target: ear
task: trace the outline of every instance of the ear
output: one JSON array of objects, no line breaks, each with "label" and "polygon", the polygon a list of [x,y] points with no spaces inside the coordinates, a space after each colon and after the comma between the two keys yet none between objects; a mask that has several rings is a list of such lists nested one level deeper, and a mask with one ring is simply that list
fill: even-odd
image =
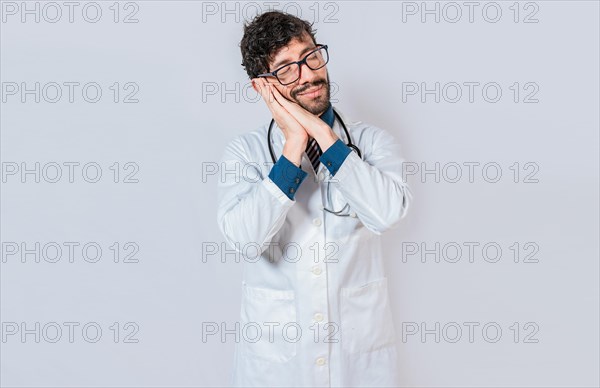
[{"label": "ear", "polygon": [[255,83],[255,79],[251,79],[251,83],[253,88],[256,92],[260,94],[258,88]]}]

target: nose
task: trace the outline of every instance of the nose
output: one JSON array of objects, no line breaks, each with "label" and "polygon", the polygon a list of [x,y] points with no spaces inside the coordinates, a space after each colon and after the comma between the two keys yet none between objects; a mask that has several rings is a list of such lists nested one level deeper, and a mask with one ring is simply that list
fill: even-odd
[{"label": "nose", "polygon": [[300,73],[300,77],[298,81],[299,85],[302,85],[306,83],[311,83],[318,79],[316,72],[323,70],[325,67],[320,68],[322,69],[314,70],[310,69],[306,64],[307,63],[303,63],[300,67],[299,71]]}]

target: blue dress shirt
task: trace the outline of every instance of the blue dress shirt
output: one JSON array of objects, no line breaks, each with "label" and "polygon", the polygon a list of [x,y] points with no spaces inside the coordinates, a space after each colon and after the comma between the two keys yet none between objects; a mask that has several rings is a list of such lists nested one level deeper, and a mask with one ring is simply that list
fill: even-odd
[{"label": "blue dress shirt", "polygon": [[[270,171],[269,178],[293,201],[296,191],[308,174],[300,168],[295,165],[282,154]],[[320,156],[320,160],[330,172],[333,177],[339,169],[351,150],[351,149],[339,139]],[[335,118],[332,105],[330,103],[327,110],[319,117],[332,128],[334,123]]]}]

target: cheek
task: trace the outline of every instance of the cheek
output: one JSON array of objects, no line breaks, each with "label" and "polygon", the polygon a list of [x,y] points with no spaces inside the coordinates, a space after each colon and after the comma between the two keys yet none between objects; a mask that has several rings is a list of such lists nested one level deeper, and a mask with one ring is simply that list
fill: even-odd
[{"label": "cheek", "polygon": [[294,100],[294,97],[292,97],[292,92],[293,88],[286,88],[286,89],[282,91],[281,95],[289,100]]},{"label": "cheek", "polygon": [[284,87],[280,92],[285,98],[289,100],[293,100],[292,95],[291,97],[291,93],[293,89],[294,88],[288,87]]}]

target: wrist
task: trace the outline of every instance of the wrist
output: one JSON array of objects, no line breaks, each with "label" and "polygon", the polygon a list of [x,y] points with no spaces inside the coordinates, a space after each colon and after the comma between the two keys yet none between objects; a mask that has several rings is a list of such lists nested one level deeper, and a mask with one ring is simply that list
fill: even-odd
[{"label": "wrist", "polygon": [[317,138],[316,136],[315,138],[321,149],[323,153],[324,152],[339,139],[338,137],[332,129],[328,126],[325,126],[328,128],[325,130],[320,132]]},{"label": "wrist", "polygon": [[[298,142],[291,140],[285,142],[282,153],[287,159],[297,167],[300,167],[301,163],[302,154],[304,151],[305,147],[302,142]],[[303,143],[306,144],[306,142]]]}]

